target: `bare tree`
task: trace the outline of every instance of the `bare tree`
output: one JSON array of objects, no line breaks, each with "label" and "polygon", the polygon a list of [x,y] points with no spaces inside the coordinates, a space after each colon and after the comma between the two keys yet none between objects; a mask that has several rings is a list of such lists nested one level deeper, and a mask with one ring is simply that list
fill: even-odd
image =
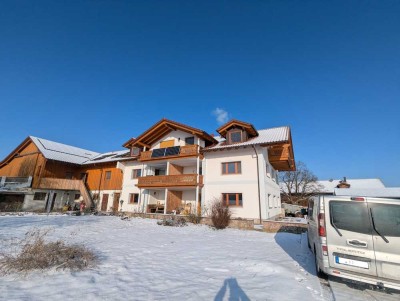
[{"label": "bare tree", "polygon": [[299,161],[296,164],[296,171],[291,171],[281,172],[279,176],[281,185],[282,202],[294,204],[299,205],[305,205],[308,203],[308,199],[319,192],[323,187],[317,183],[318,179],[307,167],[303,162]]}]

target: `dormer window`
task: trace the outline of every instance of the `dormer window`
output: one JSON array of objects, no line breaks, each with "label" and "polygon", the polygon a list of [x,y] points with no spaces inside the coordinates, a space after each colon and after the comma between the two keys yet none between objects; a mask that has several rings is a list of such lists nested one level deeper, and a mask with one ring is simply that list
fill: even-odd
[{"label": "dormer window", "polygon": [[229,133],[230,139],[229,138],[230,142],[231,143],[235,143],[242,142],[242,131],[238,130],[239,131],[233,131]]}]

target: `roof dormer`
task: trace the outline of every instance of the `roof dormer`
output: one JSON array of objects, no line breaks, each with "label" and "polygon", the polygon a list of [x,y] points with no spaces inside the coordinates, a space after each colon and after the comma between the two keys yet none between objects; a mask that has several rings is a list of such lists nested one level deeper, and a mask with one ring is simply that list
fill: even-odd
[{"label": "roof dormer", "polygon": [[226,144],[232,144],[249,141],[249,139],[259,136],[257,131],[252,124],[244,122],[237,120],[232,120],[227,123],[221,126],[217,131],[220,135],[226,139]]}]

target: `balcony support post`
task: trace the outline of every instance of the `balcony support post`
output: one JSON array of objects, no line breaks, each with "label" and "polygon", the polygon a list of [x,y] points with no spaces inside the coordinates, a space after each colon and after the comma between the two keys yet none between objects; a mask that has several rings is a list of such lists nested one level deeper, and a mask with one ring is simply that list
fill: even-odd
[{"label": "balcony support post", "polygon": [[165,194],[164,209],[164,214],[168,213],[167,212],[167,200],[168,192],[168,188],[166,188],[165,190]]}]

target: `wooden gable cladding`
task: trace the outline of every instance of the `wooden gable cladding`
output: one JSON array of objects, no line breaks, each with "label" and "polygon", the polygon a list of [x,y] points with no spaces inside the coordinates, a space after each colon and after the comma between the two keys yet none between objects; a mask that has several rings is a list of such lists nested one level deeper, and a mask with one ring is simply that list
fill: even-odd
[{"label": "wooden gable cladding", "polygon": [[40,152],[36,146],[28,136],[13,152],[11,152],[0,164],[0,176],[17,177],[27,177],[32,176],[33,178],[32,186],[34,187],[37,184],[35,180],[35,176],[38,176],[44,164],[45,160],[43,156]]},{"label": "wooden gable cladding", "polygon": [[[253,125],[249,123],[233,119],[233,120],[230,121],[226,123],[219,128],[218,127],[217,131],[222,137],[226,138],[228,132],[232,131],[234,129],[241,129],[246,132],[249,138],[255,137],[259,135],[257,131]],[[246,139],[247,141],[247,136]]]},{"label": "wooden gable cladding", "polygon": [[123,146],[127,148],[138,147],[142,147],[151,148],[151,145],[157,142],[163,137],[173,131],[178,130],[185,132],[198,137],[205,140],[207,146],[213,144],[217,144],[217,141],[210,135],[204,131],[170,120],[166,119],[162,119],[146,131],[136,138],[134,140],[133,138],[126,142]]}]

